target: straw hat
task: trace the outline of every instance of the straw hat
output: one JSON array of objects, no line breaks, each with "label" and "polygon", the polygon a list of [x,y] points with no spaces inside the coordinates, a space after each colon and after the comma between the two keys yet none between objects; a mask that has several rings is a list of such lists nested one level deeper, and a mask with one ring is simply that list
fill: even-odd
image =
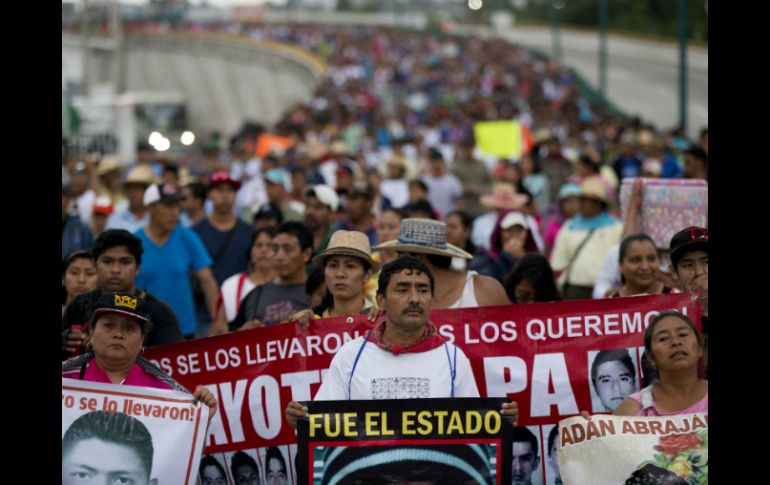
[{"label": "straw hat", "polygon": [[491,194],[481,196],[479,200],[484,207],[494,210],[505,209],[519,209],[527,204],[529,199],[527,195],[517,193],[513,184],[507,183],[498,183],[493,186]]},{"label": "straw hat", "polygon": [[605,204],[608,203],[607,191],[601,181],[596,177],[588,177],[581,183],[579,197],[589,199],[596,200]]},{"label": "straw hat", "polygon": [[123,182],[123,186],[134,183],[148,186],[158,181],[157,178],[150,167],[146,165],[139,165],[132,169],[128,174],[126,178]]},{"label": "straw hat", "polygon": [[105,155],[100,161],[97,167],[97,172],[100,176],[114,171],[118,171],[122,168],[119,160],[116,155]]},{"label": "straw hat", "polygon": [[335,255],[340,255],[353,256],[361,259],[367,262],[375,273],[380,269],[380,263],[374,260],[371,255],[371,248],[368,237],[364,233],[357,231],[337,230],[333,234],[326,249],[320,254],[316,256],[312,259],[313,264],[319,267],[324,267],[326,258]]},{"label": "straw hat", "polygon": [[350,155],[350,151],[346,143],[343,141],[338,140],[333,142],[330,147],[330,151],[332,155],[346,156]]},{"label": "straw hat", "polygon": [[374,247],[377,250],[391,250],[405,252],[425,254],[432,254],[442,256],[463,258],[469,260],[474,258],[469,253],[447,242],[447,228],[444,222],[428,219],[408,218],[401,221],[399,237],[395,240],[385,242]]}]

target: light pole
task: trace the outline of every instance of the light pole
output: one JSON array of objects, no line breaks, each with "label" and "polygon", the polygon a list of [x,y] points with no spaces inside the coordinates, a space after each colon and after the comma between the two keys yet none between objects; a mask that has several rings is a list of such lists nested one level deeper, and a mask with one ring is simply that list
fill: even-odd
[{"label": "light pole", "polygon": [[679,68],[679,124],[684,133],[687,133],[687,22],[687,0],[678,0],[678,20],[679,42],[680,59]]},{"label": "light pole", "polygon": [[559,31],[559,23],[558,10],[562,9],[565,4],[565,0],[550,0],[549,5],[550,17],[552,29],[552,35],[553,55],[555,62],[560,66],[562,62],[562,55]]},{"label": "light pole", "polygon": [[608,0],[599,0],[598,5],[599,44],[599,90],[602,97],[606,98],[607,94],[607,35],[608,13]]}]

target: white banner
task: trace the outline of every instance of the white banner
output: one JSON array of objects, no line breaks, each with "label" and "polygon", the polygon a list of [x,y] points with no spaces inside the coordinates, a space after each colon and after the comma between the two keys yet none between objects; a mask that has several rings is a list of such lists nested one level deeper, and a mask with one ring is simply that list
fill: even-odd
[{"label": "white banner", "polygon": [[636,417],[594,416],[590,421],[578,416],[559,421],[558,457],[563,485],[606,484],[637,484],[658,483],[692,485],[708,484],[708,414],[688,414],[684,415],[661,417]]},{"label": "white banner", "polygon": [[209,410],[205,405],[193,404],[193,396],[178,391],[98,383],[62,378],[62,484],[97,483],[145,483],[152,485],[195,484],[204,442]]}]

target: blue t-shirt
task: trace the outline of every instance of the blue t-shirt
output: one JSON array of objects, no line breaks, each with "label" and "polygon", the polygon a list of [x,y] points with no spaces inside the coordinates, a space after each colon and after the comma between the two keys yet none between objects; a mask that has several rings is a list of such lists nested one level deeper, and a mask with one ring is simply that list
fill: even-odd
[{"label": "blue t-shirt", "polygon": [[134,233],[142,240],[143,249],[141,266],[135,282],[137,287],[146,289],[157,297],[167,302],[176,313],[183,335],[194,335],[196,331],[196,320],[189,274],[191,269],[197,271],[211,265],[212,261],[198,235],[190,229],[177,225],[173,230],[169,239],[160,247],[148,238],[143,228]]},{"label": "blue t-shirt", "polygon": [[232,275],[247,271],[248,267],[252,238],[256,228],[238,219],[235,226],[231,231],[221,231],[212,225],[208,219],[204,218],[192,227],[201,239],[211,258],[218,258],[213,262],[212,270],[218,285],[222,285],[225,280]]}]

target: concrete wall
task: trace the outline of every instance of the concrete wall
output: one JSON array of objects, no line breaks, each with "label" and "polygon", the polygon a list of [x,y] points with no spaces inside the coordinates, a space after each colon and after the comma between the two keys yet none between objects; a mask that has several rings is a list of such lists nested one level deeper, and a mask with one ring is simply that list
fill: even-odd
[{"label": "concrete wall", "polygon": [[[260,42],[233,36],[212,34],[208,35],[167,34],[127,36],[122,40],[122,49],[117,49],[115,43],[102,45],[104,39],[93,39],[89,45],[91,55],[88,59],[86,69],[91,89],[112,83],[118,93],[128,91],[178,91],[187,100],[189,121],[194,132],[204,134],[217,130],[227,135],[234,133],[247,120],[270,124],[276,122],[291,105],[308,100],[325,73],[325,66],[321,61],[300,49],[273,42]],[[81,39],[62,35],[62,82],[83,82],[83,48]]]}]

